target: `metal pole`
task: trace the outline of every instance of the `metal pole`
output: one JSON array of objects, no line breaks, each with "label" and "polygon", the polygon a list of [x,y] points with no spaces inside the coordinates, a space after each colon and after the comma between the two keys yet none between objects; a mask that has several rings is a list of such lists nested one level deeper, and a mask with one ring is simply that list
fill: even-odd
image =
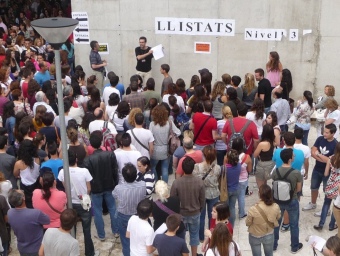
[{"label": "metal pole", "polygon": [[[67,208],[72,210],[72,204],[71,187],[70,182],[69,163],[67,146],[65,117],[63,99],[63,94],[61,70],[60,52],[58,48],[60,47],[55,47],[54,54],[55,52],[55,58],[56,76],[57,84],[58,104],[59,118],[60,124],[60,128],[62,148],[63,162],[64,178],[65,190],[67,198]],[[71,232],[71,236],[75,237],[74,227]]]}]

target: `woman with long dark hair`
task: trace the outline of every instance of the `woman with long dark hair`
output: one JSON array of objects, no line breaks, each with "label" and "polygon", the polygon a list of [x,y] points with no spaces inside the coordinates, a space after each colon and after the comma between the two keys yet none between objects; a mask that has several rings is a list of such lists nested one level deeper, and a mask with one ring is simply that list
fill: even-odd
[{"label": "woman with long dark hair", "polygon": [[272,111],[269,111],[265,120],[263,123],[263,125],[268,124],[272,126],[274,130],[275,140],[275,146],[277,147],[281,147],[281,130],[278,124],[276,112]]},{"label": "woman with long dark hair", "polygon": [[[248,226],[249,238],[249,243],[251,247],[252,253],[255,256],[261,256],[261,243],[263,246],[265,256],[273,256],[274,236],[274,228],[279,226],[278,220],[280,219],[281,215],[281,211],[278,205],[274,202],[272,194],[272,189],[268,185],[264,184],[259,188],[259,193],[260,201],[250,208],[246,220],[246,225]],[[263,214],[264,214],[268,221],[265,220]]]},{"label": "woman with long dark hair", "polygon": [[282,70],[283,70],[279,55],[276,51],[272,51],[269,55],[269,60],[266,65],[267,74],[266,78],[270,81],[272,88],[276,87],[280,82],[282,77]]},{"label": "woman with long dark hair", "polygon": [[178,95],[177,90],[176,84],[172,83],[171,82],[168,86],[167,91],[165,91],[163,96],[162,101],[168,104],[169,104],[169,97],[171,96],[175,96],[177,100],[177,103],[181,110],[184,111],[185,111],[185,107],[184,102],[182,97]]},{"label": "woman with long dark hair", "polygon": [[263,126],[263,131],[260,142],[255,151],[253,155],[254,157],[258,159],[258,161],[256,167],[256,174],[255,172],[257,186],[259,187],[263,184],[267,184],[267,180],[271,179],[270,173],[273,168],[276,162],[272,161],[274,149],[275,148],[274,143],[275,139],[274,130],[272,126],[268,124],[267,124]]},{"label": "woman with long dark hair", "polygon": [[206,91],[203,85],[201,84],[194,86],[194,92],[193,96],[191,96],[187,102],[188,106],[186,112],[190,114],[193,113],[199,112],[203,112],[203,101],[211,99],[207,96],[206,95]]},{"label": "woman with long dark hair", "polygon": [[86,146],[90,146],[90,142],[89,140],[90,136],[89,129],[89,123],[95,120],[93,113],[89,112],[87,112],[84,116],[81,124],[78,129],[79,136],[83,141]]},{"label": "woman with long dark hair", "polygon": [[95,109],[99,107],[103,110],[104,114],[105,112],[105,106],[104,102],[101,101],[101,98],[99,89],[95,87],[95,88],[92,89],[91,92],[89,92],[91,98],[90,99],[87,103],[87,110],[91,112],[94,112]]},{"label": "woman with long dark hair", "polygon": [[49,216],[50,220],[50,224],[44,225],[44,229],[51,228],[56,228],[60,227],[60,214],[66,207],[67,200],[65,192],[59,191],[56,187],[56,180],[51,170],[44,172],[40,181],[42,189],[36,189],[33,191],[33,195],[32,199],[33,203],[33,207],[40,210],[44,213]]},{"label": "woman with long dark hair", "polygon": [[37,180],[39,176],[40,160],[37,154],[37,149],[31,140],[23,140],[20,144],[18,151],[18,157],[16,162],[14,166],[13,172],[14,176],[21,179],[20,184],[20,188],[24,191],[26,204],[27,208],[33,208],[32,201],[33,190],[37,188]]},{"label": "woman with long dark hair", "polygon": [[4,127],[6,128],[8,136],[8,143],[9,145],[13,145],[15,140],[14,133],[13,134],[15,123],[15,117],[14,106],[15,108],[13,101],[7,101],[9,102],[5,103],[3,110],[3,117],[2,115]]},{"label": "woman with long dark hair", "polygon": [[188,100],[194,93],[194,89],[196,85],[200,84],[200,80],[199,76],[195,75],[194,74],[191,78],[190,83],[190,85],[188,89],[186,90],[187,98]]},{"label": "woman with long dark hair", "polygon": [[260,138],[262,133],[263,127],[263,121],[266,120],[266,115],[264,112],[264,108],[265,108],[263,100],[260,98],[256,98],[254,101],[252,106],[250,110],[246,115],[246,119],[250,120],[254,122],[257,128],[257,131]]},{"label": "woman with long dark hair", "polygon": [[295,127],[299,127],[303,129],[304,131],[302,140],[302,144],[308,146],[308,136],[311,125],[311,116],[314,112],[313,107],[313,97],[311,92],[309,91],[304,91],[303,95],[303,99],[300,101],[298,101],[298,105],[293,113],[296,118],[296,120]]},{"label": "woman with long dark hair", "polygon": [[212,233],[209,248],[206,253],[205,256],[218,256],[218,255],[222,256],[226,255],[231,256],[235,256],[239,255],[240,251],[240,247],[237,243],[233,241],[232,236],[228,229],[224,223],[218,223]]},{"label": "woman with long dark hair", "polygon": [[115,126],[118,133],[123,133],[124,131],[124,121],[127,119],[130,112],[130,105],[125,101],[121,101],[118,105],[118,106],[115,112],[111,121]]}]

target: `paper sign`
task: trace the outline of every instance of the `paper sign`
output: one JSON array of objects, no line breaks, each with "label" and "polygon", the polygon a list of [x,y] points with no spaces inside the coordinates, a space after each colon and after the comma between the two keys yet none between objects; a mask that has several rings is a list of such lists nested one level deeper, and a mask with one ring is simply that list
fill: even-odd
[{"label": "paper sign", "polygon": [[99,51],[97,51],[101,54],[109,54],[109,48],[108,43],[99,43]]},{"label": "paper sign", "polygon": [[298,34],[299,30],[297,29],[290,29],[289,32],[289,41],[298,41]]},{"label": "paper sign", "polygon": [[251,40],[270,41],[281,41],[283,36],[285,36],[287,35],[287,31],[284,29],[267,29],[249,28],[245,28],[245,35],[244,33],[245,38],[243,39],[247,40]]},{"label": "paper sign", "polygon": [[167,227],[165,223],[163,223],[154,233],[153,240],[157,234],[163,234],[167,231]]},{"label": "paper sign", "polygon": [[194,52],[197,53],[201,53],[210,54],[211,52],[211,43],[209,42],[195,42],[195,47]]},{"label": "paper sign", "polygon": [[311,235],[309,238],[308,243],[309,245],[313,245],[314,243],[314,246],[317,250],[321,252],[323,248],[326,243],[326,240],[320,237],[315,235]]},{"label": "paper sign", "polygon": [[303,35],[309,34],[312,33],[312,30],[310,29],[306,30],[303,30]]},{"label": "paper sign", "polygon": [[162,44],[158,45],[150,49],[153,51],[153,56],[155,60],[157,60],[163,57],[164,57],[164,53]]},{"label": "paper sign", "polygon": [[74,38],[74,43],[77,44],[88,44],[90,43],[89,30],[90,29],[89,27],[88,16],[87,12],[72,12],[72,18],[78,20],[79,23],[78,23],[77,27],[73,30]]}]

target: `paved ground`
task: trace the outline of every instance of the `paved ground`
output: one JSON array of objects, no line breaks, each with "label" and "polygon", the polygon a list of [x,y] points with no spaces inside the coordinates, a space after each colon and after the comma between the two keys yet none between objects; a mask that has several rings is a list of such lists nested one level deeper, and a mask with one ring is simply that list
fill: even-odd
[{"label": "paved ground", "polygon": [[[314,212],[320,211],[323,203],[323,194],[318,198],[317,205],[317,209],[308,212],[300,211],[300,240],[304,245],[303,249],[296,255],[312,255],[313,251],[312,250],[305,241],[306,237],[313,234],[316,234],[326,239],[337,233],[337,230],[331,232],[327,230],[330,217],[327,217],[325,228],[320,232],[314,230],[312,225],[318,224],[319,218],[313,216]],[[96,249],[99,250],[102,256],[118,256],[122,255],[119,239],[108,239],[104,242],[100,242],[98,239],[94,238],[96,231],[94,224],[92,224],[92,231],[94,244]],[[244,219],[242,220],[236,220],[234,230],[234,240],[239,243],[243,256],[248,256],[252,255],[249,243],[248,242],[248,234]],[[280,232],[280,237],[278,249],[273,255],[290,255],[290,233],[288,232],[284,233]],[[310,201],[310,178],[312,170],[314,166],[314,160],[311,158],[310,163],[309,179],[304,183],[303,192],[304,196],[301,198],[300,209]],[[246,198],[246,210],[258,200],[256,184],[254,176],[250,176],[249,181],[249,188],[255,192],[252,196]],[[77,231],[77,237],[79,241],[81,250],[81,255],[84,255],[84,247],[81,224],[78,222]],[[316,138],[316,132],[314,127],[312,127],[309,136],[309,145],[313,145]],[[106,233],[109,234],[110,230],[110,221],[109,216],[103,216],[106,224]],[[14,249],[12,255],[19,255],[16,249],[16,240],[14,237],[12,247]],[[170,185],[174,179],[174,175],[170,175],[169,181]]]}]

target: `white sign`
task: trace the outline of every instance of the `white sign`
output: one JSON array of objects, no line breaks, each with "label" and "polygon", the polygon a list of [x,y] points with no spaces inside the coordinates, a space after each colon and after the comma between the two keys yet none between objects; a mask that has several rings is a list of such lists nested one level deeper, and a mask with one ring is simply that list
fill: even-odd
[{"label": "white sign", "polygon": [[297,29],[290,29],[289,32],[289,41],[298,41],[298,36],[299,36],[298,34],[299,30]]},{"label": "white sign", "polygon": [[188,35],[225,36],[235,36],[235,20],[225,19],[215,19],[183,18],[161,17],[155,17],[155,34],[173,34]]},{"label": "white sign", "polygon": [[281,41],[282,37],[287,35],[287,33],[285,29],[267,29],[249,28],[245,28],[245,40],[252,40],[271,41]]},{"label": "white sign", "polygon": [[74,43],[77,44],[89,44],[90,42],[89,29],[88,16],[87,12],[72,12],[72,18],[78,20],[79,23],[77,27],[75,28],[73,32],[74,36]]},{"label": "white sign", "polygon": [[157,60],[164,57],[164,53],[162,44],[158,45],[154,47],[151,48],[151,49],[153,52],[153,56],[155,60]]}]

